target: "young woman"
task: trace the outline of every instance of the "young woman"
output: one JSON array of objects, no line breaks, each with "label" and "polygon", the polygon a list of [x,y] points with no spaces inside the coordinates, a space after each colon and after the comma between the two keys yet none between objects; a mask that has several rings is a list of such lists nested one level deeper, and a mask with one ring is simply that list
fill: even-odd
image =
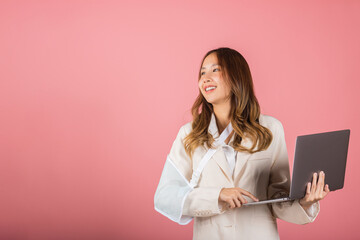
[{"label": "young woman", "polygon": [[[169,153],[155,197],[155,209],[171,219],[181,224],[187,224],[194,218],[193,239],[227,239],[279,239],[276,218],[298,224],[306,224],[314,221],[320,210],[319,200],[323,199],[330,191],[328,185],[324,186],[325,174],[321,171],[319,176],[314,172],[312,183],[308,183],[304,199],[287,202],[242,206],[248,202],[289,196],[290,182],[289,164],[284,132],[281,122],[272,116],[261,114],[259,104],[254,94],[252,78],[248,64],[242,55],[235,50],[228,48],[219,48],[210,51],[205,55],[201,63],[198,80],[199,94],[192,108],[193,121],[186,124],[181,127]],[[200,174],[194,174],[200,165],[204,165]],[[208,159],[205,165],[200,163],[207,155]]]}]

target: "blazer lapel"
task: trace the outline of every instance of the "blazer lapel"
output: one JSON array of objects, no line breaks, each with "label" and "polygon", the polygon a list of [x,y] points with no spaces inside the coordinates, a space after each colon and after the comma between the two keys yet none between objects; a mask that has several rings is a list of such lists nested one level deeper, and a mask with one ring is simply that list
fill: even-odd
[{"label": "blazer lapel", "polygon": [[[240,177],[242,173],[241,172],[251,155],[253,155],[247,152],[237,152],[235,168],[233,178],[232,176],[228,162],[227,162],[225,154],[221,146],[219,146],[216,151],[212,157],[219,166],[226,177],[230,182],[237,182]],[[241,145],[245,147],[246,148],[251,148],[253,143],[252,142],[249,138],[246,137],[242,139]],[[235,137],[235,134],[234,133],[228,144],[232,143]],[[256,145],[255,150],[258,149]]]},{"label": "blazer lapel", "polygon": [[[245,165],[251,156],[253,154],[251,154],[247,152],[237,152],[236,163],[234,173],[235,182],[237,182],[242,174],[242,171]],[[250,139],[245,137],[245,138],[242,139],[241,144],[243,146],[246,148],[251,148],[253,143]],[[257,145],[255,148],[256,151],[257,147]]]},{"label": "blazer lapel", "polygon": [[[230,182],[232,182],[232,175],[230,172],[230,168],[228,163],[226,159],[225,153],[223,151],[222,146],[218,146],[217,149],[217,150],[212,157],[213,161],[214,159],[221,169],[223,173]],[[215,114],[213,113],[212,112],[211,118],[208,129],[208,132],[212,135],[214,139],[217,139],[218,138],[220,134],[219,134],[216,122]],[[233,139],[235,134],[233,134],[232,139]]]},{"label": "blazer lapel", "polygon": [[219,166],[221,169],[223,173],[230,182],[234,182],[232,180],[232,175],[230,172],[230,168],[228,163],[226,159],[225,153],[224,153],[222,148],[220,145],[217,150],[212,157]]},{"label": "blazer lapel", "polygon": [[[231,173],[230,172],[230,168],[225,155],[221,146],[220,145],[212,158],[213,158],[222,170],[227,179],[231,182],[235,182],[239,180],[245,165],[251,156],[252,154],[245,152],[237,152],[236,161],[234,172],[234,181]],[[215,114],[212,112],[211,118],[208,129],[208,132],[215,138],[219,137],[218,127],[217,129]],[[245,136],[241,141],[241,145],[248,149],[252,147],[253,143],[250,138]],[[264,119],[261,113],[259,118],[260,124],[263,124]],[[228,144],[229,146],[234,140],[235,134],[233,134]],[[258,146],[256,145],[254,150],[258,150]]]},{"label": "blazer lapel", "polygon": [[[252,155],[253,154],[251,154],[247,152],[237,152],[236,163],[234,173],[234,182],[240,181],[239,180],[240,178],[243,173],[244,166]],[[245,137],[242,139],[241,144],[243,146],[248,149],[249,149],[252,147],[253,143],[250,138],[246,137],[246,133],[245,132]],[[263,114],[260,114],[259,118],[259,122],[262,126],[264,123],[264,121]],[[258,144],[257,143],[254,149],[255,150],[259,149],[258,148]]]}]

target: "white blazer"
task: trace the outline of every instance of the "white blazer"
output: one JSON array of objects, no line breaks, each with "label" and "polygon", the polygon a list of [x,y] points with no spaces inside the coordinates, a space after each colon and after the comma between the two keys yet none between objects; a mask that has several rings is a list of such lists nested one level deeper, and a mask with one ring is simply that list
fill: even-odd
[{"label": "white blazer", "polygon": [[[301,206],[298,200],[288,202],[243,206],[239,208],[230,209],[224,204],[219,204],[218,198],[221,189],[237,187],[247,190],[260,200],[289,196],[290,186],[290,177],[288,157],[283,127],[280,121],[271,116],[261,114],[259,120],[260,124],[270,129],[273,135],[273,141],[267,150],[251,154],[243,152],[237,152],[234,174],[232,178],[226,157],[221,146],[217,147],[217,151],[208,162],[202,173],[197,186],[189,193],[184,203],[183,215],[194,216],[193,240],[217,240],[222,239],[226,240],[253,239],[279,239],[276,218],[296,224],[306,224],[314,221],[320,210],[319,202],[313,204],[309,210],[305,211]],[[182,140],[192,131],[192,122],[188,122],[181,127],[168,155],[184,176],[190,181],[193,169],[196,169],[200,161],[209,148],[205,146],[196,147],[192,162],[185,151]],[[213,112],[208,130],[215,138],[219,136],[214,113]],[[250,138],[243,138],[242,145],[248,148],[252,146]],[[235,135],[234,133],[228,145],[233,142]],[[244,196],[249,202],[254,200]]]}]

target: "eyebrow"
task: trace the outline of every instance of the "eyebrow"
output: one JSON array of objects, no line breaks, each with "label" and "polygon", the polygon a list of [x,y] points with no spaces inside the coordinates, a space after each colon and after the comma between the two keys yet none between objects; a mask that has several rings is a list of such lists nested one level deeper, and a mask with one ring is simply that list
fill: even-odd
[{"label": "eyebrow", "polygon": [[[211,67],[216,65],[221,66],[218,64],[212,64]],[[203,69],[207,69],[204,67],[200,68]]]}]

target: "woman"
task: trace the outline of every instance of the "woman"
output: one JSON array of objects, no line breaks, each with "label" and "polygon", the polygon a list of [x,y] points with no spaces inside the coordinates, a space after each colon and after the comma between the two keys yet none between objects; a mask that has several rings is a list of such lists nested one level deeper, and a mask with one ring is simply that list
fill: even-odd
[{"label": "woman", "polygon": [[[261,114],[259,105],[254,93],[252,79],[249,67],[243,56],[235,50],[228,48],[219,48],[209,51],[203,58],[198,78],[199,94],[192,108],[193,121],[182,126],[172,146],[157,191],[155,195],[155,209],[171,219],[181,224],[187,224],[194,218],[194,226],[193,239],[279,239],[276,218],[298,224],[306,224],[314,221],[320,210],[319,200],[323,199],[330,191],[328,185],[324,186],[325,174],[321,171],[319,177],[314,173],[312,183],[308,183],[305,197],[299,200],[288,202],[242,206],[246,202],[289,196],[290,178],[288,158],[283,127],[280,121],[273,117]],[[199,166],[201,161],[209,151],[213,151],[198,177],[194,172]],[[229,135],[225,135],[227,129],[232,129]],[[177,213],[182,219],[173,218]],[[165,170],[170,169],[167,165],[177,170]],[[222,135],[225,141],[219,141]],[[195,185],[191,183],[195,177]],[[187,186],[184,182],[191,182]],[[167,206],[162,208],[162,204]]]}]

